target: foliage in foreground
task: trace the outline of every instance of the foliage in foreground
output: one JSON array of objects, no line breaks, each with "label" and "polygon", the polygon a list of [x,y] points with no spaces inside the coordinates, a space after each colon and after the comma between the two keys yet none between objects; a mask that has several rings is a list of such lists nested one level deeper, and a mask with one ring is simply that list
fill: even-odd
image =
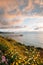
[{"label": "foliage in foreground", "polygon": [[43,49],[40,48],[36,48],[32,46],[33,47],[27,46],[26,46],[18,42],[17,42],[14,40],[6,38],[0,36],[0,65],[43,65]]}]

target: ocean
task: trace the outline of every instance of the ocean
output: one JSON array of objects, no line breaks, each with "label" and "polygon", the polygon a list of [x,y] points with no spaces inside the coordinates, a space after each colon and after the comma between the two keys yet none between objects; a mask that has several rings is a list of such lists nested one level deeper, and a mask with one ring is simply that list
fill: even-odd
[{"label": "ocean", "polygon": [[31,46],[39,47],[43,48],[43,32],[20,32],[18,33],[11,34],[7,34],[3,33],[5,34],[0,34],[0,35],[4,35],[3,36],[11,38],[23,44]]}]

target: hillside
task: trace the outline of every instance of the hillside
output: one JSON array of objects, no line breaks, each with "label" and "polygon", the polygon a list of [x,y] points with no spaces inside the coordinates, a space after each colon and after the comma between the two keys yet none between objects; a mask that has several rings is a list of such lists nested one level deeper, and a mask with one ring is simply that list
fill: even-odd
[{"label": "hillside", "polygon": [[14,40],[9,38],[5,38],[1,36],[0,37],[0,65],[43,65],[43,49],[39,48],[36,48],[32,46],[33,47],[27,46],[25,46],[25,45],[18,42]]}]

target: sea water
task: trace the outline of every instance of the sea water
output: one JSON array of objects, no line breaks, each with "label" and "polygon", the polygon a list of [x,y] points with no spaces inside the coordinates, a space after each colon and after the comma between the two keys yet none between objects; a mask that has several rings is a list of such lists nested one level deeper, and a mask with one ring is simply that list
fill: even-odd
[{"label": "sea water", "polygon": [[18,32],[20,33],[8,34],[0,34],[6,37],[8,37],[12,38],[21,43],[26,45],[38,47],[42,47],[43,49],[43,32]]}]

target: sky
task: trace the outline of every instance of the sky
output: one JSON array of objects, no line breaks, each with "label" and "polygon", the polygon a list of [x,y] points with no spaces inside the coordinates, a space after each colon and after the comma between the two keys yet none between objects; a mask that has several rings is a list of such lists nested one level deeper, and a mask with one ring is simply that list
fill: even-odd
[{"label": "sky", "polygon": [[43,31],[43,0],[0,0],[0,31],[9,32],[16,32],[14,31],[18,32],[31,31]]}]

